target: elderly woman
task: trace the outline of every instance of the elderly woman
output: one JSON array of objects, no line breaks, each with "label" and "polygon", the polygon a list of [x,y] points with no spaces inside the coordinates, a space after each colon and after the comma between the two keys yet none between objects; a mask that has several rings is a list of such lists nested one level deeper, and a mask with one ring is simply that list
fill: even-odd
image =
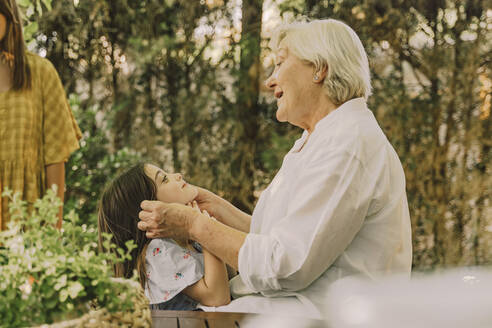
[{"label": "elderly woman", "polygon": [[196,199],[200,207],[215,217],[218,222],[183,205],[144,201],[141,206],[139,228],[147,231],[148,238],[163,237],[186,238],[195,240],[231,266],[238,269],[239,275],[230,286],[236,295],[243,293],[252,295],[237,298],[229,305],[217,310],[247,312],[285,312],[317,317],[331,283],[345,276],[357,274],[371,278],[383,273],[410,272],[412,255],[410,221],[405,189],[405,178],[399,158],[366,105],[366,100],[371,93],[370,75],[367,57],[359,38],[351,28],[339,21],[330,19],[295,23],[279,28],[273,36],[271,44],[276,56],[276,68],[266,83],[277,99],[277,120],[303,128],[304,132],[285,157],[281,168],[269,186],[261,195],[252,216],[242,212],[220,197],[201,188]]}]

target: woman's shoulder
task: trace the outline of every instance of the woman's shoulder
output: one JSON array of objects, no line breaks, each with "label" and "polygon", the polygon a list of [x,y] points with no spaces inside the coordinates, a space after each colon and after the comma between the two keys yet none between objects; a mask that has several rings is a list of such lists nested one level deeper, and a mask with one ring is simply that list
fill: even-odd
[{"label": "woman's shoulder", "polygon": [[42,80],[44,81],[51,78],[57,78],[57,73],[55,68],[53,64],[49,60],[31,52],[27,52],[26,57],[30,68],[34,76],[42,76]]},{"label": "woman's shoulder", "polygon": [[45,66],[51,64],[47,59],[42,57],[39,55],[32,52],[26,52],[26,57],[29,64],[31,68],[36,68]]},{"label": "woman's shoulder", "polygon": [[330,159],[335,159],[343,156],[356,159],[365,166],[367,162],[371,160],[374,156],[378,154],[382,155],[385,150],[383,146],[387,141],[384,135],[378,131],[377,125],[371,123],[367,125],[361,124],[361,119],[349,124],[338,126],[334,126],[331,130],[321,134],[313,141],[313,145],[309,159],[310,163],[324,163],[321,165],[330,165]]}]

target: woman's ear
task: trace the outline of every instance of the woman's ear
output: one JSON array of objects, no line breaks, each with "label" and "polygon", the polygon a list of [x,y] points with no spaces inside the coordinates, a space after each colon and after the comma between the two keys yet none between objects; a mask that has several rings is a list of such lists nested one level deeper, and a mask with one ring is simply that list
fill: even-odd
[{"label": "woman's ear", "polygon": [[322,83],[326,77],[328,69],[327,65],[324,65],[314,72],[313,81],[315,83]]}]

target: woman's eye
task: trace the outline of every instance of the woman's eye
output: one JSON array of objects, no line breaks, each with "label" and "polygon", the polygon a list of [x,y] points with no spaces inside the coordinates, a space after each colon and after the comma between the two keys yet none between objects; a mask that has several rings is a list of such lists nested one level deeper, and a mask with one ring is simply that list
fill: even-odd
[{"label": "woman's eye", "polygon": [[278,67],[283,63],[281,62],[280,62],[275,65],[277,67]]},{"label": "woman's eye", "polygon": [[168,182],[168,178],[167,175],[164,175],[163,180],[162,178],[162,183],[167,183]]}]

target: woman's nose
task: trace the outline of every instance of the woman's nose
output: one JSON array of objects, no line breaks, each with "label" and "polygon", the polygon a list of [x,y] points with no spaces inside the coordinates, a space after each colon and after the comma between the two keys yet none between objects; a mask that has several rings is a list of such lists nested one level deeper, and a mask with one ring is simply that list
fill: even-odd
[{"label": "woman's nose", "polygon": [[182,179],[182,175],[180,173],[176,173],[175,176],[176,180],[179,181]]}]

